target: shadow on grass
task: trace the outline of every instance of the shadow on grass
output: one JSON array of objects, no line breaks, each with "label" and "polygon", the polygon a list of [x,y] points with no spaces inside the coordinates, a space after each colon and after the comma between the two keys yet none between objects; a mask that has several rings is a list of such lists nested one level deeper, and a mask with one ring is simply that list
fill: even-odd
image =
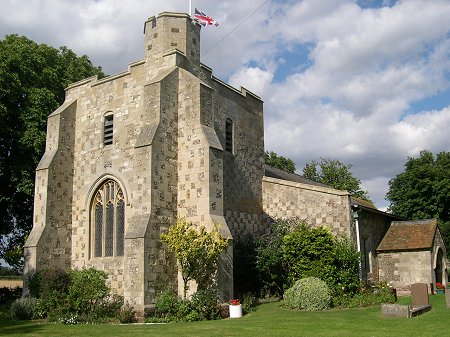
[{"label": "shadow on grass", "polygon": [[3,336],[15,335],[20,336],[33,333],[37,333],[45,329],[38,324],[30,321],[12,320],[10,319],[0,318],[0,335]]}]

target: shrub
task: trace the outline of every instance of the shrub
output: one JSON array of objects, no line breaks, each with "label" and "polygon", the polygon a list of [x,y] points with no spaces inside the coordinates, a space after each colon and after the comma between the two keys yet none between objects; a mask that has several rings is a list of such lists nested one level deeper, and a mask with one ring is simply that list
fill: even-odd
[{"label": "shrub", "polygon": [[208,289],[209,290],[199,290],[192,296],[191,301],[191,310],[198,313],[198,320],[215,320],[221,318],[221,310],[219,298],[217,291]]},{"label": "shrub", "polygon": [[350,308],[371,306],[380,305],[383,303],[395,303],[396,299],[392,289],[385,284],[376,284],[369,287],[365,287],[361,288],[360,292],[352,296],[346,296],[336,297],[334,300],[334,305],[337,307]]},{"label": "shrub", "polygon": [[71,275],[69,272],[59,269],[55,269],[47,268],[49,269],[44,269],[37,272],[26,281],[30,292],[31,296],[40,300],[37,303],[36,310],[38,318],[44,318],[48,316],[51,311],[64,305],[65,300],[71,281]]},{"label": "shrub", "polygon": [[315,277],[309,277],[301,279],[294,283],[294,285],[285,292],[284,297],[283,305],[292,309],[303,309],[311,311],[327,309],[331,304],[331,295],[327,284],[323,281]]},{"label": "shrub", "polygon": [[132,323],[136,322],[136,313],[133,308],[126,304],[119,312],[117,315],[118,320],[123,324]]},{"label": "shrub", "polygon": [[162,292],[159,297],[157,297],[155,304],[155,316],[161,318],[170,318],[168,319],[176,318],[178,314],[179,308],[181,301],[177,294],[173,291],[167,289]]},{"label": "shrub", "polygon": [[283,238],[289,232],[291,227],[296,226],[296,221],[282,220],[271,225],[269,232],[259,238],[257,242],[257,249],[256,268],[258,275],[259,282],[261,286],[261,296],[281,296],[288,282],[287,271],[284,260],[282,248]]},{"label": "shrub", "polygon": [[156,322],[177,321],[191,321],[221,319],[221,308],[217,291],[209,289],[207,290],[198,290],[191,298],[191,300],[186,299],[184,300],[180,299],[175,292],[168,290],[163,291],[160,296],[156,299],[155,306],[155,317],[146,321]]},{"label": "shrub", "polygon": [[243,314],[245,315],[253,311],[257,302],[256,298],[250,293],[248,293],[243,296],[242,307]]},{"label": "shrub", "polygon": [[321,227],[317,228],[310,228],[302,221],[297,227],[283,237],[282,244],[283,256],[288,269],[288,275],[291,280],[296,280],[308,277],[316,277],[325,281],[330,285],[334,283],[335,268],[334,264],[335,250],[335,243],[334,238],[328,228]]},{"label": "shrub", "polygon": [[36,301],[36,299],[31,297],[24,297],[26,298],[21,298],[17,299],[11,304],[10,311],[10,315],[12,319],[23,320],[29,320],[33,318]]},{"label": "shrub", "polygon": [[90,319],[96,319],[107,310],[109,289],[106,283],[107,275],[105,272],[97,270],[93,268],[71,271],[72,277],[72,282],[68,290],[68,294],[67,299],[71,308],[77,314],[85,316]]},{"label": "shrub", "polygon": [[340,237],[335,240],[335,275],[334,282],[335,294],[348,294],[352,295],[358,292],[360,288],[359,269],[360,255],[356,250],[351,240],[346,237]]},{"label": "shrub", "polygon": [[40,318],[47,318],[51,321],[61,322],[65,324],[75,324],[81,322],[94,322],[109,317],[115,317],[118,313],[123,304],[123,299],[119,296],[109,296],[109,289],[106,284],[106,280],[107,276],[105,272],[91,268],[78,271],[65,271],[58,269],[46,269],[39,271],[27,280],[30,293],[37,298],[35,310],[35,317]]},{"label": "shrub", "polygon": [[1,287],[0,290],[0,303],[7,303],[5,304],[11,303],[22,296],[22,287],[8,288],[10,287]]},{"label": "shrub", "polygon": [[103,316],[108,317],[116,317],[119,313],[124,307],[124,301],[123,296],[117,295],[118,294],[114,294],[112,295],[108,295],[108,296],[101,304],[103,307]]}]

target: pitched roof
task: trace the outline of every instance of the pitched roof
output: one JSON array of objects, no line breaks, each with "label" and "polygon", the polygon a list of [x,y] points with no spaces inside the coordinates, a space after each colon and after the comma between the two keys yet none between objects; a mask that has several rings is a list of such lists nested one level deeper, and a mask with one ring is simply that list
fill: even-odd
[{"label": "pitched roof", "polygon": [[370,201],[355,197],[353,197],[352,195],[351,200],[352,205],[362,206],[362,207],[374,210],[378,210],[378,208]]},{"label": "pitched roof", "polygon": [[332,188],[331,186],[313,181],[302,176],[297,174],[287,172],[277,168],[268,165],[264,165],[264,169],[265,171],[264,176],[283,180],[295,182],[323,187]]},{"label": "pitched roof", "polygon": [[398,221],[392,222],[390,227],[377,249],[377,251],[398,251],[405,250],[428,249],[432,247],[434,238],[437,228],[437,219],[428,219],[426,220],[404,221]]}]

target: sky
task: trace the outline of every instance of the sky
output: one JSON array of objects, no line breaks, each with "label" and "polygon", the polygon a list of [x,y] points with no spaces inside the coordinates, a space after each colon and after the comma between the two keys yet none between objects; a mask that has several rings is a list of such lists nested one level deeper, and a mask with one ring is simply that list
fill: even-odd
[{"label": "sky", "polygon": [[[192,0],[192,5],[217,20],[220,26],[201,28],[201,62],[212,68],[215,76],[238,88],[242,86],[262,97],[264,101],[265,149],[294,160],[299,175],[306,163],[323,158],[333,158],[352,165],[352,170],[378,208],[385,210],[389,203],[385,199],[389,180],[402,172],[407,158],[418,156],[422,149],[436,153],[450,149],[450,0],[428,0],[392,1],[386,0],[296,0],[226,0],[220,1]],[[140,0],[2,0],[0,15],[0,36],[7,34],[24,35],[35,41],[56,47],[67,46],[79,55],[86,55],[109,75],[127,70],[128,64],[143,58],[144,48],[143,26],[146,19],[165,11],[189,12],[189,0],[144,1]]]}]

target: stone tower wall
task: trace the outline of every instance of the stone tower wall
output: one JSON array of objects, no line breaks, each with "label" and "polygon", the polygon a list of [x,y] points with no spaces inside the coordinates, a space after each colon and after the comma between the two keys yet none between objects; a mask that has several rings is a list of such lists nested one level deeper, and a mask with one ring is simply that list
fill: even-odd
[{"label": "stone tower wall", "polygon": [[48,117],[46,151],[37,168],[35,183],[35,196],[33,221],[34,225],[26,243],[24,252],[25,262],[24,275],[29,276],[38,270],[49,267],[66,269],[70,267],[72,255],[71,242],[71,216],[73,169],[73,163],[75,135],[74,130],[77,101],[68,101]]},{"label": "stone tower wall", "polygon": [[[213,127],[216,132],[218,139],[223,149],[223,191],[222,195],[224,216],[232,235],[235,239],[245,232],[253,233],[260,230],[262,211],[262,180],[264,173],[263,165],[264,161],[264,136],[263,113],[263,102],[256,96],[243,88],[238,91],[213,77],[210,69],[203,66],[201,78],[213,88],[213,98],[210,109],[213,113],[201,116],[204,124]],[[225,151],[225,130],[227,117],[233,121],[233,152]]]},{"label": "stone tower wall", "polygon": [[[259,98],[243,89],[237,90],[215,79],[208,68],[200,66],[200,27],[183,14],[164,13],[156,18],[150,18],[145,25],[145,59],[130,65],[127,71],[100,80],[94,77],[73,84],[66,91],[66,103],[49,118],[48,147],[37,173],[35,223],[27,248],[27,266],[30,270],[49,265],[78,269],[90,267],[106,271],[111,288],[139,311],[154,301],[159,291],[167,287],[177,287],[177,266],[174,257],[160,241],[160,232],[165,232],[178,216],[207,227],[216,221],[221,227],[222,235],[231,239],[241,231],[257,229],[262,211],[262,162],[264,153],[263,136],[262,103]],[[125,206],[125,229],[124,256],[94,257],[92,200],[101,185],[111,178],[123,190]],[[231,297],[233,293],[232,246],[220,260],[219,284],[224,297]],[[225,154],[225,118],[232,118],[234,125],[234,153]],[[113,143],[108,146],[103,143],[105,116],[113,115]],[[51,240],[50,247],[45,241]]]},{"label": "stone tower wall", "polygon": [[[85,267],[93,267],[108,272],[110,286],[117,294],[126,295],[123,291],[142,287],[143,281],[137,283],[137,279],[142,278],[144,269],[129,259],[125,265],[125,257],[129,256],[129,252],[144,246],[141,242],[125,239],[125,256],[103,257],[92,257],[93,247],[91,221],[91,201],[98,187],[107,179],[113,179],[118,183],[124,193],[125,203],[125,236],[143,226],[149,220],[151,203],[149,188],[151,177],[149,149],[144,147],[136,148],[137,138],[146,121],[143,112],[144,92],[143,67],[141,62],[131,66],[128,72],[100,80],[93,80],[85,85],[76,84],[67,89],[67,97],[78,97],[79,104],[77,109],[76,138],[74,163],[75,171],[73,192],[72,221],[73,245],[72,267],[79,269]],[[109,114],[114,115],[113,145],[103,145],[103,133],[104,117]]]}]

